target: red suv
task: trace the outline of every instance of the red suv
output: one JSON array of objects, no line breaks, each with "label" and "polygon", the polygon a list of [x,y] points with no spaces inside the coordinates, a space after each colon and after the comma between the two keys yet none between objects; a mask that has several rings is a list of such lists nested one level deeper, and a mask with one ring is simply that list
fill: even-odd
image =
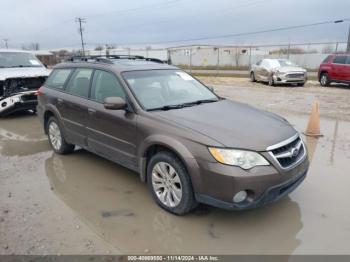
[{"label": "red suv", "polygon": [[333,54],[328,56],[321,64],[318,73],[318,77],[319,81],[322,86],[327,86],[332,82],[345,83],[350,85],[350,54],[348,53],[346,54]]}]

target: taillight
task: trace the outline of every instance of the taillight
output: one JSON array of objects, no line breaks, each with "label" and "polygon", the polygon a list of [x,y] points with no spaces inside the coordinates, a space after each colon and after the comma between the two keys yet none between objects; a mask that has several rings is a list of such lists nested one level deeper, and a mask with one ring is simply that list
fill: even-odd
[{"label": "taillight", "polygon": [[44,94],[42,90],[43,88],[44,87],[40,87],[36,92],[35,94],[36,96],[40,96]]}]

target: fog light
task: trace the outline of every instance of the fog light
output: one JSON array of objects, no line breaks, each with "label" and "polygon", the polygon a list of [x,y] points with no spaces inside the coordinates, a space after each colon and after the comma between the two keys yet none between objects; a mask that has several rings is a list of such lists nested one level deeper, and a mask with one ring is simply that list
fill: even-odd
[{"label": "fog light", "polygon": [[233,198],[233,200],[235,203],[239,203],[242,202],[247,199],[247,192],[245,191],[241,191],[237,193],[236,193]]}]

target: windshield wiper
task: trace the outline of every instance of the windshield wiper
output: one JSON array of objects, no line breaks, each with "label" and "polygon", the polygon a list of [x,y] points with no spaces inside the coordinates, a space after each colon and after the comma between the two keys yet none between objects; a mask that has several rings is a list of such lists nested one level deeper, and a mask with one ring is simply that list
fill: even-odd
[{"label": "windshield wiper", "polygon": [[165,111],[174,109],[178,109],[186,107],[190,107],[196,105],[198,105],[204,103],[210,103],[219,101],[220,100],[212,99],[203,99],[201,100],[196,100],[196,101],[179,104],[171,105],[167,105],[155,108],[148,109],[148,111],[152,111],[161,110]]},{"label": "windshield wiper", "polygon": [[161,110],[165,111],[173,109],[177,109],[182,108],[185,106],[182,104],[178,104],[176,105],[167,105],[159,107],[149,109],[146,111],[154,111]]},{"label": "windshield wiper", "polygon": [[201,99],[203,100],[198,100],[191,102],[184,103],[183,105],[187,107],[188,106],[198,105],[201,104],[206,103],[210,103],[220,101],[216,99]]}]

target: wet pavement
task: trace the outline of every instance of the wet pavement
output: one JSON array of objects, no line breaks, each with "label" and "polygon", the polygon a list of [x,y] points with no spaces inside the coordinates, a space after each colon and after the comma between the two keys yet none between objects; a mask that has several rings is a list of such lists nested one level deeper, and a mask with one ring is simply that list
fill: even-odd
[{"label": "wet pavement", "polygon": [[[0,254],[70,254],[77,253],[81,254],[104,253],[195,254],[350,254],[350,193],[349,189],[350,181],[349,169],[350,157],[350,122],[340,112],[338,118],[329,117],[328,112],[324,111],[324,115],[321,119],[321,128],[324,136],[318,139],[303,137],[309,150],[311,164],[307,178],[290,196],[275,204],[253,210],[238,212],[231,212],[202,205],[191,214],[181,217],[169,214],[158,207],[153,201],[145,185],[139,179],[137,174],[109,161],[83,150],[76,150],[73,154],[64,156],[54,154],[50,149],[39,122],[35,116],[26,114],[0,120]],[[308,119],[307,112],[288,110],[292,105],[286,105],[282,111],[279,106],[271,106],[274,97],[270,96],[265,102],[250,99],[251,103],[283,115],[301,132],[306,127]],[[217,91],[243,101],[249,95],[238,91],[229,91],[222,87],[218,87]],[[250,93],[251,99],[256,93],[253,89]]]}]

